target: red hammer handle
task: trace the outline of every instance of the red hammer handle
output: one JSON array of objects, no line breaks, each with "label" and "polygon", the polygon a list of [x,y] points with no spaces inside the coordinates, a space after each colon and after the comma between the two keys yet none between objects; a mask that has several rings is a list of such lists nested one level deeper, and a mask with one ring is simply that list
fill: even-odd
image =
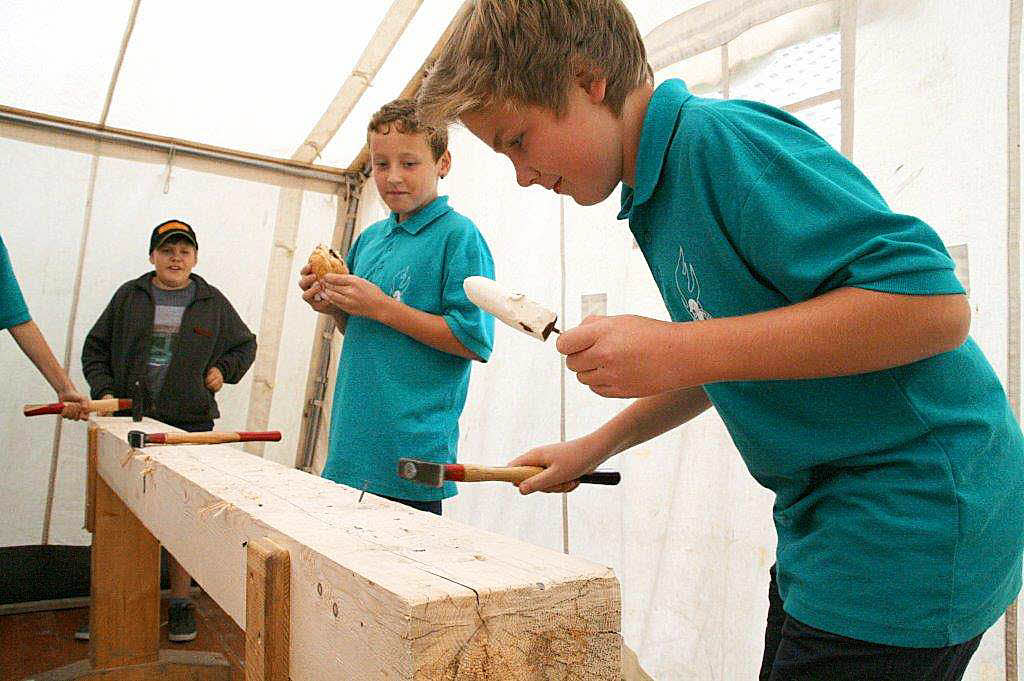
[{"label": "red hammer handle", "polygon": [[53,414],[60,414],[66,405],[62,402],[56,402],[48,404],[39,404],[25,405],[23,408],[23,413],[25,417]]},{"label": "red hammer handle", "polygon": [[238,432],[239,441],[269,441],[276,442],[281,440],[282,436],[280,431],[260,431],[246,432]]},{"label": "red hammer handle", "polygon": [[282,434],[278,431],[256,432],[210,431],[206,432],[160,433],[147,435],[146,439],[149,444],[218,444],[245,441],[280,441]]},{"label": "red hammer handle", "polygon": [[[108,399],[92,400],[88,403],[87,411],[91,412],[100,411],[114,411],[128,409],[132,408],[132,400],[128,399],[108,398]],[[64,402],[57,402],[48,404],[32,404],[23,406],[23,414],[27,417],[32,416],[54,414],[60,414],[66,406]]]}]

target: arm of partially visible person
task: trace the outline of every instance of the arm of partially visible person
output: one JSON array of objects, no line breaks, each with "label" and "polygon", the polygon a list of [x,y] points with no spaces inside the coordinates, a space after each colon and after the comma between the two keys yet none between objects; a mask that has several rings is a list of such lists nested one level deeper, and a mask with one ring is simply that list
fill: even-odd
[{"label": "arm of partially visible person", "polygon": [[38,327],[31,318],[19,285],[5,244],[0,237],[0,329],[5,328],[9,329],[15,341],[57,393],[60,400],[68,403],[62,412],[62,416],[73,419],[86,419],[88,400],[78,392],[67,373],[56,359]]},{"label": "arm of partially visible person", "polygon": [[38,327],[33,320],[9,327],[10,333],[21,349],[56,392],[59,400],[67,404],[61,414],[66,418],[84,420],[88,418],[87,408],[89,400],[77,390],[67,373],[57,360]]},{"label": "arm of partially visible person", "polygon": [[256,338],[227,299],[221,296],[220,301],[224,307],[220,333],[217,342],[216,358],[207,371],[205,378],[206,386],[215,393],[225,383],[235,384],[239,382],[251,366],[255,358],[257,345]]},{"label": "arm of partially visible person", "polygon": [[511,461],[509,466],[524,465],[540,466],[546,470],[519,484],[520,493],[527,494],[536,491],[559,492],[571,492],[578,484],[575,480],[582,475],[590,472],[610,457],[656,437],[696,417],[711,406],[704,388],[694,387],[659,394],[637,400],[595,431],[574,440],[537,447]]}]

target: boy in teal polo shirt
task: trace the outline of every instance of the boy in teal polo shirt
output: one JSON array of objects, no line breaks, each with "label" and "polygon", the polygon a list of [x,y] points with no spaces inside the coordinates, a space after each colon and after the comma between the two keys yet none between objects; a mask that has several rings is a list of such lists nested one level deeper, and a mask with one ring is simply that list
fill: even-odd
[{"label": "boy in teal polo shirt", "polygon": [[305,300],[319,312],[333,315],[344,336],[333,405],[328,456],[322,476],[424,510],[441,514],[441,500],[456,494],[455,484],[447,482],[438,490],[397,477],[397,459],[408,456],[447,463],[456,461],[460,415],[467,396],[471,360],[487,361],[493,343],[493,320],[469,301],[462,288],[464,278],[476,275],[494,278],[494,268],[488,245],[471,220],[454,211],[437,192],[437,181],[448,173],[451,161],[445,129],[421,125],[412,100],[396,100],[375,113],[367,129],[372,171],[379,194],[393,213],[362,232],[347,256],[349,275],[328,274],[319,283],[306,267],[300,285]]},{"label": "boy in teal polo shirt", "polygon": [[595,432],[575,440],[534,449],[512,462],[548,468],[519,486],[522,492],[572,490],[575,479],[613,455],[684,423],[714,405],[755,479],[776,493],[777,563],[770,585],[770,606],[761,679],[959,680],[981,636],[1019,592],[1024,531],[1024,458],[1022,436],[997,377],[968,333],[970,309],[938,235],[916,218],[892,213],[867,178],[798,119],[764,104],[694,98],[681,81],[668,81],[654,90],[640,35],[620,0],[478,0],[465,9],[419,96],[423,115],[433,122],[460,118],[470,131],[513,162],[520,185],[540,184],[586,205],[602,201],[622,182],[621,210],[647,260],[673,322],[632,316],[592,317],[560,336],[557,346],[580,381],[602,396],[641,398]]}]

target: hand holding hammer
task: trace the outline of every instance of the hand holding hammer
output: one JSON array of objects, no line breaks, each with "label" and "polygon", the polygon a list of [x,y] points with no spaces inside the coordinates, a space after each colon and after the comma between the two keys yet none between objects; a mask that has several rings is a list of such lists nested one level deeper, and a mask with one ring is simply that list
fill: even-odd
[{"label": "hand holding hammer", "polygon": [[[108,398],[110,399],[91,400],[82,408],[82,412],[111,412],[124,409],[131,409],[133,400],[128,399]],[[27,417],[52,414],[61,414],[68,405],[66,401],[46,404],[29,404],[23,406],[23,415]]]}]

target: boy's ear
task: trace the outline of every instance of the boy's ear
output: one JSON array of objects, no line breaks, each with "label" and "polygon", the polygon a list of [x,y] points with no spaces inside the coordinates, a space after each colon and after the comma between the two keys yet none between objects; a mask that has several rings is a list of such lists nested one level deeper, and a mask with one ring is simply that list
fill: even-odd
[{"label": "boy's ear", "polygon": [[584,89],[592,103],[597,104],[602,103],[606,95],[607,79],[601,71],[593,68],[588,67],[580,71],[577,75],[577,83]]},{"label": "boy's ear", "polygon": [[155,265],[155,261],[154,259],[153,252],[151,252],[149,256],[149,262],[154,265]]},{"label": "boy's ear", "polygon": [[450,171],[451,165],[451,157],[450,150],[446,150],[438,160],[438,174],[441,179],[447,176]]}]

